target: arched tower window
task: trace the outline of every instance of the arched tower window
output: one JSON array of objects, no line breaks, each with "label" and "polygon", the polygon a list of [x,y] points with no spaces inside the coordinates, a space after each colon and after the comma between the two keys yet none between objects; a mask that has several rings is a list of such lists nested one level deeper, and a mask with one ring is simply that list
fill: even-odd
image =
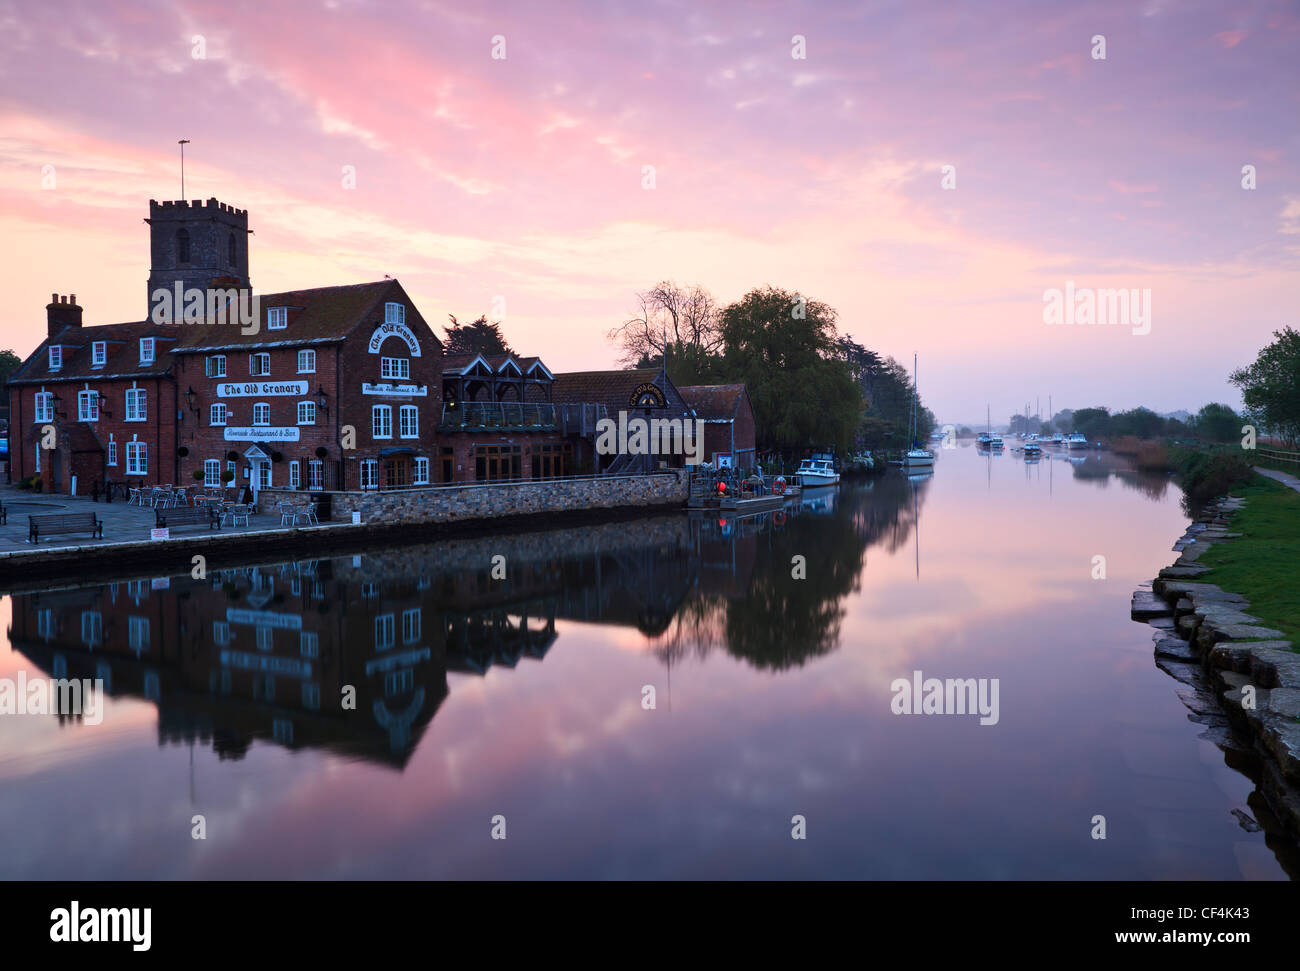
[{"label": "arched tower window", "polygon": [[183,228],[177,231],[177,245],[178,261],[182,263],[187,263],[191,260],[190,237],[188,231]]},{"label": "arched tower window", "polygon": [[228,243],[228,262],[233,267],[237,265],[236,243],[235,234],[230,233]]}]

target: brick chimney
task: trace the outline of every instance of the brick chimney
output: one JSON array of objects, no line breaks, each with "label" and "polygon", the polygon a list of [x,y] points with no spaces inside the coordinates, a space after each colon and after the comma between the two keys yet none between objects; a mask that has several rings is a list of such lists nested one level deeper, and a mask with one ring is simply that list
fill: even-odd
[{"label": "brick chimney", "polygon": [[82,327],[82,308],[76,304],[76,294],[60,297],[56,292],[52,297],[51,303],[46,306],[47,316],[48,336],[53,337],[67,326]]}]

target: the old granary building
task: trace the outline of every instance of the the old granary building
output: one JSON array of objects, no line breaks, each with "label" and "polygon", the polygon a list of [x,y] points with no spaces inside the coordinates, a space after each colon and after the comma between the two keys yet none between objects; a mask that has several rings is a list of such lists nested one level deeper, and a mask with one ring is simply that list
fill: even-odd
[{"label": "the old granary building", "polygon": [[695,411],[662,370],[554,373],[541,358],[504,355],[444,356],[441,342],[399,282],[392,279],[255,296],[249,280],[248,213],[213,200],[150,203],[150,268],[146,319],[88,327],[75,297],[53,296],[47,310],[47,337],[10,379],[10,481],[38,478],[46,491],[88,493],[110,482],[127,485],[270,487],[318,491],[382,489],[593,473],[645,471],[662,463],[681,466],[683,458],[600,454],[595,446],[598,422],[620,415],[693,419]]}]

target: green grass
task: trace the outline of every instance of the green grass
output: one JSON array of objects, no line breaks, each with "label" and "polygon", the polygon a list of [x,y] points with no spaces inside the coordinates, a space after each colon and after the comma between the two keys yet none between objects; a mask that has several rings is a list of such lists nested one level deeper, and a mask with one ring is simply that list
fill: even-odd
[{"label": "green grass", "polygon": [[1229,530],[1243,534],[1238,538],[1215,545],[1196,562],[1212,568],[1200,581],[1217,584],[1225,590],[1242,594],[1252,603],[1247,612],[1259,617],[1264,625],[1283,631],[1296,648],[1300,648],[1300,493],[1270,479],[1257,475],[1250,484],[1234,489],[1231,494],[1246,498],[1246,506],[1234,515]]}]

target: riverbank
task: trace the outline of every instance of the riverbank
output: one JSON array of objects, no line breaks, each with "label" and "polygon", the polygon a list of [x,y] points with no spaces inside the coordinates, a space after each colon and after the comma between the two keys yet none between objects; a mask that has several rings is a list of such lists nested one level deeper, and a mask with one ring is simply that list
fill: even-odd
[{"label": "riverbank", "polygon": [[1133,597],[1132,616],[1168,632],[1154,644],[1157,662],[1167,673],[1197,689],[1184,700],[1196,719],[1213,727],[1222,718],[1249,741],[1260,763],[1259,786],[1281,824],[1294,837],[1300,837],[1300,655],[1293,646],[1300,642],[1300,596],[1296,589],[1296,554],[1300,552],[1300,493],[1259,476],[1205,510],[1175,545],[1180,557],[1157,576],[1149,593],[1140,589]]}]

